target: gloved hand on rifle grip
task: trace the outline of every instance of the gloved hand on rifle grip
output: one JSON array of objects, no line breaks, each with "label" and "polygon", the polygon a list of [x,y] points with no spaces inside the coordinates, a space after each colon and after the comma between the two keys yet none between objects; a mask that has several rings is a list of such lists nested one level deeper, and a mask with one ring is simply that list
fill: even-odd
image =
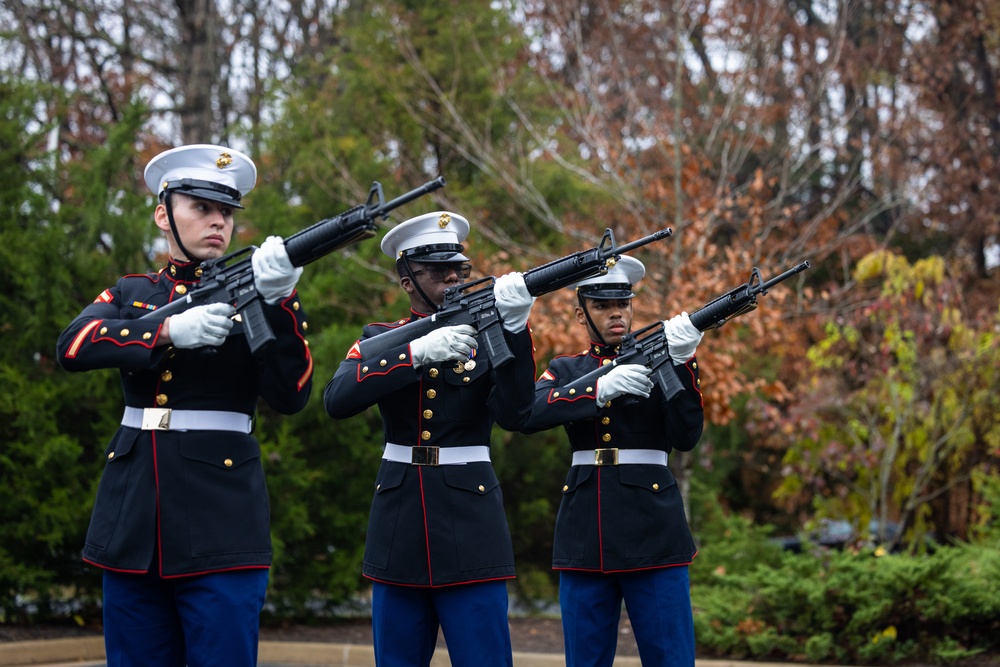
[{"label": "gloved hand on rifle grip", "polygon": [[236,313],[236,309],[228,303],[221,302],[195,307],[167,318],[164,324],[172,345],[177,348],[190,349],[209,346],[219,346],[224,342],[234,323],[231,318]]},{"label": "gloved hand on rifle grip", "polygon": [[650,377],[652,371],[645,366],[637,364],[626,364],[616,366],[608,373],[598,379],[596,398],[600,405],[626,394],[648,397],[653,387],[653,382]]},{"label": "gloved hand on rifle grip", "polygon": [[282,238],[277,236],[269,236],[259,248],[254,251],[251,257],[251,263],[253,268],[255,285],[259,294],[270,305],[275,305],[292,294],[299,278],[303,272],[303,268],[293,266],[289,258]]},{"label": "gloved hand on rifle grip", "polygon": [[682,313],[664,321],[665,332],[670,356],[675,364],[684,364],[694,356],[698,345],[704,334],[694,326],[687,312]]},{"label": "gloved hand on rifle grip", "polygon": [[497,278],[494,285],[494,293],[498,313],[505,329],[513,334],[524,329],[531,309],[536,299],[529,293],[522,274],[518,272],[512,272]]},{"label": "gloved hand on rifle grip", "polygon": [[472,325],[463,324],[437,329],[415,340],[410,343],[410,351],[414,367],[418,369],[429,363],[464,360],[468,359],[472,350],[477,348],[476,329]]}]

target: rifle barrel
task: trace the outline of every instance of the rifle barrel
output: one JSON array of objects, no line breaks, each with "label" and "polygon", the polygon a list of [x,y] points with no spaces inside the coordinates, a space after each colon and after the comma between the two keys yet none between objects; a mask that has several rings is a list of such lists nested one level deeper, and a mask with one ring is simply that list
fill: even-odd
[{"label": "rifle barrel", "polygon": [[443,187],[446,183],[443,175],[411,191],[393,199],[380,208],[389,211],[399,207],[428,193],[432,192]]},{"label": "rifle barrel", "polygon": [[771,287],[780,283],[789,278],[793,275],[810,268],[810,261],[805,261],[766,282],[761,287],[761,291],[765,292]]},{"label": "rifle barrel", "polygon": [[614,254],[623,254],[637,248],[641,247],[658,240],[671,236],[672,232],[672,228],[665,228],[647,236],[621,246],[613,248]]}]

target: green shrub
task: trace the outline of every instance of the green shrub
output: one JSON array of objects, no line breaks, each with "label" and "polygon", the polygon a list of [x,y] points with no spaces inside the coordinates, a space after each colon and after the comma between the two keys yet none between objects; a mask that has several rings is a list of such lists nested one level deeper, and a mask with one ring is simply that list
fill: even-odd
[{"label": "green shrub", "polygon": [[[731,571],[709,559],[692,567],[692,594],[698,645],[702,651],[719,656],[807,660],[832,664],[891,664],[906,661],[931,661],[941,665],[1000,648],[1000,552],[989,546],[964,544],[939,548],[929,555],[877,555],[873,551],[800,554],[763,552],[762,562],[754,568],[734,567]],[[730,555],[751,552],[759,540],[738,530],[735,544],[716,543],[719,551]],[[708,545],[699,559],[711,553],[714,545]]]}]

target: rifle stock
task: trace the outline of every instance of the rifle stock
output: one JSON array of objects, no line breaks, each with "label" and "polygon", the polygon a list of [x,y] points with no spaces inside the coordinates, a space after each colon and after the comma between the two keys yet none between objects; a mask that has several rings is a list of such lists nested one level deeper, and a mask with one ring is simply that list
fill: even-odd
[{"label": "rifle stock", "polygon": [[[613,363],[602,366],[575,381],[594,382],[620,364],[640,364],[652,369],[654,382],[660,386],[666,400],[670,400],[684,388],[674,368],[669,353],[669,346],[663,321],[659,321],[623,336],[618,355]],[[762,282],[758,268],[753,266],[750,281],[713,300],[690,315],[692,323],[699,331],[718,328],[730,320],[757,308],[757,296],[766,294],[769,289],[811,266],[805,261],[766,282]],[[638,401],[636,396],[626,397],[626,403]]]},{"label": "rifle stock", "polygon": [[[254,280],[251,256],[256,247],[250,246],[217,258],[200,263],[201,275],[198,285],[182,298],[143,315],[141,319],[163,319],[198,305],[220,302],[227,302],[237,308],[251,352],[255,353],[276,339],[266,318]],[[285,238],[284,245],[293,266],[302,267],[334,251],[375,235],[378,219],[386,219],[390,211],[444,186],[444,178],[440,177],[386,203],[381,184],[374,182],[364,203],[334,217],[322,220]]]},{"label": "rifle stock", "polygon": [[[363,359],[378,356],[399,345],[411,342],[434,329],[461,324],[471,324],[482,334],[485,350],[494,366],[499,367],[512,360],[513,356],[503,337],[502,322],[496,307],[493,289],[496,278],[491,276],[468,283],[453,286],[445,290],[444,301],[435,314],[359,341],[359,351]],[[616,246],[612,229],[606,229],[597,247],[575,253],[527,271],[523,275],[528,292],[533,296],[539,296],[591,277],[605,273],[610,265],[626,252],[672,235],[672,230],[667,228],[622,246]]]}]

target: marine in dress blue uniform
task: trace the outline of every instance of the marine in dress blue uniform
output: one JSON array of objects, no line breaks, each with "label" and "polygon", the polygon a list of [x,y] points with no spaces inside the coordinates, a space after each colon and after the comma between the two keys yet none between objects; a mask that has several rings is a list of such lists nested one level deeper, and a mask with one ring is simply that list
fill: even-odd
[{"label": "marine in dress blue uniform", "polygon": [[[532,407],[535,370],[532,343],[526,322],[533,301],[519,273],[499,277],[493,287],[505,337],[515,360],[497,369],[479,350],[476,330],[468,325],[444,327],[375,358],[362,358],[357,344],[353,346],[325,389],[325,409],[335,418],[346,419],[376,404],[382,415],[385,441],[383,459],[375,482],[363,563],[363,575],[373,581],[373,629],[376,664],[390,666],[429,665],[440,627],[444,635],[453,666],[512,665],[506,580],[515,577],[513,550],[499,482],[490,462],[490,435],[494,423],[510,431],[524,427]],[[365,325],[360,341],[433,313],[442,302],[444,290],[465,281],[471,269],[461,243],[469,233],[469,221],[454,212],[438,211],[412,218],[387,232],[380,247],[395,261],[401,286],[410,297],[410,315],[394,322]]]},{"label": "marine in dress blue uniform", "polygon": [[672,361],[685,389],[668,402],[649,378],[649,370],[639,365],[620,365],[594,382],[581,382],[579,378],[616,359],[621,339],[631,328],[633,287],[645,274],[641,261],[624,255],[606,274],[577,283],[576,318],[590,333],[590,347],[580,354],[555,357],[536,383],[535,402],[528,433],[563,425],[572,447],[571,465],[564,484],[554,532],[553,567],[560,572],[560,598],[567,666],[610,667],[614,661],[622,603],[627,607],[643,666],[694,666],[694,636],[687,567],[697,553],[686,519],[681,494],[667,464],[670,451],[691,451],[702,434],[704,415],[695,350],[701,336],[685,313],[665,322]]},{"label": "marine in dress blue uniform", "polygon": [[170,252],[166,266],[156,273],[126,275],[82,311],[57,340],[57,359],[67,371],[119,368],[126,407],[120,426],[105,450],[105,463],[83,551],[83,560],[104,569],[104,621],[108,666],[256,666],[259,620],[272,554],[269,529],[269,505],[258,441],[251,434],[259,396],[279,413],[292,414],[305,407],[312,385],[312,361],[305,337],[306,316],[294,288],[302,269],[292,267],[280,238],[271,236],[252,256],[255,281],[277,341],[254,357],[231,305],[222,303],[195,307],[161,321],[137,318],[198,288],[201,261],[224,254],[233,230],[233,212],[256,182],[256,169],[250,158],[230,148],[198,144],[171,149],[155,157],[146,168],[145,180],[159,200],[153,220],[164,231]]}]

